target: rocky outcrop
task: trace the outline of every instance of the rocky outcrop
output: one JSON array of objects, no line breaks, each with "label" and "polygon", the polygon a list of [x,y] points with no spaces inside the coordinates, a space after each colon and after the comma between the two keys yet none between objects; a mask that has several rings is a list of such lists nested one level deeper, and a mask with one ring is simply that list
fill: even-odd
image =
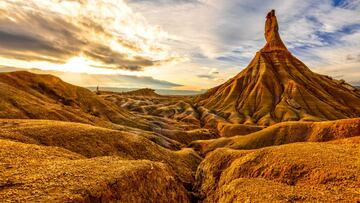
[{"label": "rocky outcrop", "polygon": [[227,147],[225,148],[240,149],[256,149],[276,145],[280,145],[297,142],[323,142],[340,139],[358,136],[360,135],[360,118],[355,118],[351,119],[346,119],[333,121],[313,122],[282,122],[258,131],[245,135],[240,135],[227,138],[221,138],[209,140],[200,140],[194,141],[189,145],[202,154],[206,154],[218,148]]},{"label": "rocky outcrop", "polygon": [[58,147],[47,147],[4,140],[0,140],[0,157],[1,161],[0,168],[0,199],[4,202],[120,202],[190,202],[190,196],[183,185],[169,166],[163,163],[146,160],[126,160],[120,157],[113,156],[90,158],[86,158],[80,155]]},{"label": "rocky outcrop", "polygon": [[150,141],[142,136],[130,132],[114,130],[77,123],[40,120],[6,120],[0,119],[0,139],[4,139],[31,144],[60,147],[88,158],[106,156],[114,156],[130,160],[140,160],[144,159],[166,163],[175,171],[179,178],[185,185],[193,182],[193,174],[201,160],[194,150],[185,148],[177,151],[173,151],[162,147],[158,144],[161,140]]},{"label": "rocky outcrop", "polygon": [[360,117],[360,92],[355,90],[349,85],[340,84],[336,82],[329,77],[317,74],[313,72],[303,63],[291,54],[286,48],[279,35],[277,19],[273,10],[267,16],[265,30],[265,37],[267,42],[263,49],[256,53],[254,58],[246,68],[233,78],[221,85],[211,89],[207,92],[196,97],[195,101],[199,106],[203,106],[210,110],[215,112],[231,123],[238,124],[262,125],[266,126],[285,121],[315,121],[332,120],[357,117]]},{"label": "rocky outcrop", "polygon": [[281,51],[287,51],[287,49],[281,39],[278,30],[279,32],[279,27],[275,13],[275,10],[273,10],[269,12],[266,17],[265,27],[265,31],[264,35],[266,40],[266,44],[262,50],[261,49],[262,52]]},{"label": "rocky outcrop", "polygon": [[359,162],[360,150],[359,137],[353,137],[342,142],[316,143],[298,143],[280,146],[276,146],[255,150],[237,150],[222,148],[214,151],[209,154],[200,165],[196,174],[197,186],[196,188],[200,194],[200,199],[204,202],[299,202],[356,202],[360,200],[360,195],[357,191],[360,186]]}]

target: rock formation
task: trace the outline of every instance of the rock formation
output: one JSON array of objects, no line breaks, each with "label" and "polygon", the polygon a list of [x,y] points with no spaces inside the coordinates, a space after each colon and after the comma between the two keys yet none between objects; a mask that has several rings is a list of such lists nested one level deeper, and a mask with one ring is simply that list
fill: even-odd
[{"label": "rock formation", "polygon": [[298,142],[326,142],[334,140],[338,140],[346,138],[355,137],[360,135],[360,118],[354,118],[350,119],[344,119],[332,121],[314,122],[306,122],[292,121],[279,123],[268,127],[262,130],[244,135],[239,135],[227,138],[223,137],[224,138],[205,140],[197,140],[192,142],[190,146],[203,155],[213,151],[219,148],[229,148],[242,150],[257,149],[271,146],[275,146]]},{"label": "rock formation", "polygon": [[291,54],[287,49],[281,39],[278,30],[279,28],[275,14],[275,11],[270,11],[267,16],[265,26],[265,31],[266,45],[256,54],[254,58],[246,68],[233,78],[221,85],[211,89],[207,92],[195,98],[197,104],[215,112],[229,122],[236,124],[244,124],[271,125],[278,122],[289,121],[310,121],[333,120],[360,116],[360,92],[354,88],[349,88],[339,83],[330,77],[314,73],[303,63]]},{"label": "rock formation", "polygon": [[[323,143],[296,143],[280,146],[274,146],[256,150],[236,150],[225,148],[218,149],[210,153],[199,166],[197,172],[197,188],[203,203],[222,202],[358,202],[360,199],[360,194],[356,192],[360,186],[359,177],[359,137],[353,137],[347,139]],[[335,160],[342,160],[338,162]]]},{"label": "rock formation", "polygon": [[278,33],[279,28],[276,16],[275,15],[275,10],[273,10],[269,12],[266,17],[265,28],[265,33],[264,33],[266,41],[267,42],[263,49],[260,51],[264,52],[277,51],[281,50],[283,51],[287,51],[287,49],[280,37],[279,32]]}]

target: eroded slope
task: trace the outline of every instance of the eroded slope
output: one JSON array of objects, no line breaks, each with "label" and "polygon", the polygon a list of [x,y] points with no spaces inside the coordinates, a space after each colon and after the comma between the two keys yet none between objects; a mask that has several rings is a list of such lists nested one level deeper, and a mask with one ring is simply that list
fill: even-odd
[{"label": "eroded slope", "polygon": [[170,168],[165,164],[144,160],[124,160],[118,157],[103,157],[87,159],[80,155],[60,148],[39,146],[3,140],[0,140],[0,157],[1,161],[0,168],[0,199],[5,202],[120,202],[190,202],[188,193]]},{"label": "eroded slope", "polygon": [[221,138],[209,140],[200,140],[192,142],[190,146],[198,150],[201,154],[205,154],[218,148],[225,147],[235,149],[255,149],[269,146],[286,144],[296,142],[323,142],[340,139],[357,136],[360,136],[360,118],[356,118],[352,119],[346,119],[333,121],[313,122],[285,122],[277,124],[256,132],[245,135],[236,136],[227,138]]},{"label": "eroded slope", "polygon": [[157,144],[141,136],[132,133],[92,126],[84,124],[64,122],[55,121],[33,120],[0,120],[0,138],[10,140],[37,145],[54,146],[60,147],[84,156],[89,158],[93,157],[108,156],[116,156],[125,159],[138,160],[145,159],[155,161],[159,161],[168,164],[174,170],[185,185],[191,185],[194,179],[194,174],[201,159],[192,149],[182,149],[178,151],[174,151],[164,148]]},{"label": "eroded slope", "polygon": [[211,89],[207,92],[199,96],[194,100],[197,104],[214,111],[232,123],[265,125],[266,126],[285,121],[314,121],[331,120],[360,117],[360,91],[343,81],[339,81],[326,76],[320,75],[313,72],[303,63],[291,54],[287,49],[280,38],[278,31],[278,26],[274,10],[268,14],[265,29],[265,37],[267,42],[263,49],[256,53],[255,57],[246,68],[233,78],[221,85]]},{"label": "eroded slope", "polygon": [[58,120],[103,125],[111,125],[106,123],[107,122],[146,129],[149,127],[140,118],[136,118],[133,114],[118,107],[96,96],[94,93],[87,89],[69,84],[52,75],[43,75],[22,71],[16,72],[0,73],[0,118],[45,119]]},{"label": "eroded slope", "polygon": [[360,201],[360,196],[359,192],[360,184],[360,178],[359,174],[360,168],[360,152],[359,137],[350,138],[344,143],[298,143],[272,147],[255,150],[236,150],[224,148],[218,149],[210,153],[200,165],[197,174],[197,186],[202,202],[290,202],[296,201],[311,202],[355,202]]}]

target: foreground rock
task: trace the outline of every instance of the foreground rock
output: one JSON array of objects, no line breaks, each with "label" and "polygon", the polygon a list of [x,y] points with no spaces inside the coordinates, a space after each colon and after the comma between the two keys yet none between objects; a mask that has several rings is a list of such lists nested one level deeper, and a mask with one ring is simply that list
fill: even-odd
[{"label": "foreground rock", "polygon": [[221,138],[209,140],[200,140],[192,142],[190,146],[194,148],[202,154],[205,154],[218,148],[225,147],[235,149],[256,149],[269,146],[287,144],[297,142],[322,142],[357,136],[360,136],[360,118],[355,118],[353,119],[346,119],[333,121],[315,122],[285,122],[277,124],[256,132],[240,136],[235,136],[228,138]]},{"label": "foreground rock", "polygon": [[78,154],[60,148],[39,146],[10,141],[0,140],[0,158],[1,162],[0,167],[0,200],[7,202],[189,202],[189,197],[187,192],[172,170],[165,164],[144,160],[135,161],[123,160],[119,157],[104,157],[88,159]]},{"label": "foreground rock", "polygon": [[341,142],[327,143],[298,143],[280,146],[271,147],[255,150],[236,150],[223,148],[215,150],[209,154],[200,165],[196,175],[197,183],[197,189],[203,202],[292,202],[296,201],[311,202],[356,202],[360,201],[360,196],[359,192],[360,184],[360,143],[359,137],[353,137]]},{"label": "foreground rock", "polygon": [[185,186],[190,187],[194,179],[194,174],[201,159],[194,150],[185,148],[178,151],[174,151],[164,148],[157,144],[141,136],[132,133],[92,126],[83,124],[57,121],[35,120],[0,120],[0,139],[4,139],[38,145],[53,146],[60,147],[89,158],[93,157],[108,156],[116,156],[124,159],[137,160],[147,159],[147,160],[163,162],[169,165],[176,173]]}]

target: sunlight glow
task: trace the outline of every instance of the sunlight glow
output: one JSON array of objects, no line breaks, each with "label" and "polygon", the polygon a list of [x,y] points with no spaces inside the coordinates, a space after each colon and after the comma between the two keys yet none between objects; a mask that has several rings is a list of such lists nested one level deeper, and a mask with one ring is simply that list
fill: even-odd
[{"label": "sunlight glow", "polygon": [[[8,56],[15,55],[14,59],[19,59],[18,54],[21,54],[21,60],[26,61],[34,66],[38,63],[34,58],[43,58],[59,56],[59,59],[66,61],[70,55],[70,59],[68,63],[64,65],[66,71],[86,71],[93,68],[89,64],[98,63],[102,63],[98,67],[105,68],[113,68],[137,66],[145,67],[152,66],[156,66],[163,63],[174,62],[179,62],[178,58],[183,58],[171,52],[169,47],[165,42],[172,38],[169,34],[156,25],[149,24],[145,18],[140,14],[133,11],[124,0],[85,0],[81,1],[65,0],[30,0],[26,1],[20,0],[14,0],[8,1],[6,0],[0,4],[0,13],[4,14],[0,19],[7,18],[11,25],[11,29],[18,27],[22,29],[29,24],[28,20],[34,22],[32,29],[22,30],[24,36],[28,39],[39,38],[34,40],[33,44],[29,43],[28,47],[18,45],[23,49],[29,50],[7,50]],[[30,49],[35,47],[41,47],[42,54]],[[83,56],[92,61],[87,61],[85,58],[79,59]],[[60,53],[51,53],[56,51]],[[46,19],[42,18],[46,15]]]},{"label": "sunlight glow", "polygon": [[29,62],[21,60],[11,59],[0,57],[0,66],[9,67],[14,67],[26,69],[35,69],[51,71],[51,70],[65,72],[81,73],[94,74],[118,74],[127,75],[142,76],[145,74],[142,72],[137,72],[117,69],[98,68],[90,61],[85,58],[81,57],[75,57],[70,59],[67,63],[63,64],[57,64],[51,63],[44,61],[35,61]]},{"label": "sunlight glow", "polygon": [[85,72],[90,71],[88,70],[92,68],[93,67],[89,66],[89,62],[85,59],[81,57],[73,57],[75,58],[71,58],[67,63],[62,65],[63,67],[63,71],[70,72]]}]

